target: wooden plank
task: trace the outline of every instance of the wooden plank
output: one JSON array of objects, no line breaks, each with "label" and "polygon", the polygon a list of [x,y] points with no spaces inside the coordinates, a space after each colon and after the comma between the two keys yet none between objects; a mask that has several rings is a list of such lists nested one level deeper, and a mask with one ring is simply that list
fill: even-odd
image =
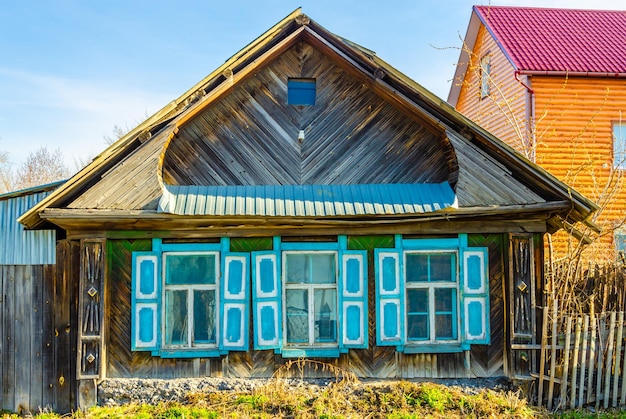
[{"label": "wooden plank", "polygon": [[588,337],[589,337],[588,331],[589,325],[589,315],[584,315],[583,326],[582,348],[581,363],[580,375],[579,390],[578,399],[579,405],[583,405],[585,403],[584,392],[585,375],[587,356],[587,350],[589,343]]},{"label": "wooden plank", "polygon": [[565,340],[565,347],[563,355],[563,363],[564,361],[562,376],[562,382],[560,392],[560,400],[558,408],[565,407],[565,403],[567,395],[567,389],[569,368],[570,358],[572,321],[572,317],[568,316],[566,321]]},{"label": "wooden plank", "polygon": [[3,285],[4,289],[3,295],[6,303],[5,320],[5,340],[7,347],[4,356],[3,396],[4,402],[4,409],[12,411],[16,411],[15,396],[16,358],[16,342],[15,335],[17,328],[15,323],[17,306],[19,304],[16,300],[16,291],[15,270],[14,266],[3,267],[3,271],[5,276]]},{"label": "wooden plank", "polygon": [[578,316],[576,326],[574,345],[573,361],[571,383],[570,408],[572,409],[576,406],[577,386],[577,377],[579,358],[580,340],[581,336],[582,318]]},{"label": "wooden plank", "polygon": [[610,324],[608,334],[608,345],[606,361],[605,377],[603,394],[604,398],[604,408],[608,408],[609,404],[611,379],[612,369],[612,365],[614,346],[614,338],[616,322],[616,312],[611,312],[610,317]]},{"label": "wooden plank", "polygon": [[15,299],[16,303],[15,318],[15,338],[14,338],[16,354],[15,361],[15,408],[18,413],[29,413],[31,384],[30,377],[33,354],[31,352],[31,340],[33,337],[30,320],[33,307],[32,296],[32,281],[30,267],[22,266],[14,268],[15,282]]},{"label": "wooden plank", "polygon": [[2,386],[0,389],[0,408],[7,409],[5,405],[5,390],[7,383],[5,380],[6,376],[4,372],[8,371],[8,366],[4,365],[8,362],[6,357],[9,343],[7,339],[8,335],[6,333],[5,323],[7,319],[8,306],[12,301],[7,294],[5,284],[8,280],[5,274],[6,267],[0,266],[0,347],[0,382]]},{"label": "wooden plank", "polygon": [[43,317],[44,304],[43,287],[44,277],[43,279],[44,265],[38,265],[27,268],[31,275],[31,298],[32,304],[29,317],[30,321],[29,327],[31,335],[30,346],[31,360],[29,380],[31,384],[30,389],[30,393],[29,410],[34,413],[38,411],[41,406],[44,406],[43,401],[44,382],[42,353],[44,340]]},{"label": "wooden plank", "polygon": [[54,327],[54,289],[56,278],[56,269],[54,265],[46,265],[43,269],[43,279],[42,284],[43,288],[42,327],[43,332],[42,341],[42,393],[42,408],[51,408],[55,405],[54,394],[54,386],[55,382],[54,371]]},{"label": "wooden plank", "polygon": [[603,398],[604,394],[602,390],[602,379],[604,371],[603,370],[604,361],[603,357],[604,353],[604,346],[602,342],[603,333],[605,329],[606,323],[605,317],[602,315],[597,317],[599,322],[598,331],[598,336],[599,340],[597,349],[596,354],[597,361],[596,362],[596,373],[597,377],[596,382],[596,396],[595,407],[597,410],[600,406],[600,402]]},{"label": "wooden plank", "polygon": [[624,312],[620,311],[618,316],[615,357],[615,361],[613,377],[613,386],[612,403],[612,407],[616,407],[618,403],[618,395],[619,375],[620,368],[624,368],[620,363],[621,359],[622,345],[623,332],[624,320]]},{"label": "wooden plank", "polygon": [[548,308],[546,306],[542,307],[543,312],[542,329],[542,336],[540,357],[539,376],[537,402],[539,406],[543,406],[543,392],[544,380],[546,351],[545,347],[547,344],[548,313]]},{"label": "wooden plank", "polygon": [[594,395],[593,388],[594,388],[593,383],[595,363],[596,349],[597,317],[591,312],[590,318],[591,330],[590,345],[589,366],[589,370],[587,388],[587,394],[586,403],[590,403],[592,395]]},{"label": "wooden plank", "polygon": [[556,348],[558,328],[558,322],[557,318],[558,310],[558,302],[555,298],[553,301],[552,322],[552,337],[551,335],[552,344],[550,364],[550,373],[549,378],[548,397],[547,406],[548,410],[552,410],[553,401],[554,387],[554,383],[556,372]]}]

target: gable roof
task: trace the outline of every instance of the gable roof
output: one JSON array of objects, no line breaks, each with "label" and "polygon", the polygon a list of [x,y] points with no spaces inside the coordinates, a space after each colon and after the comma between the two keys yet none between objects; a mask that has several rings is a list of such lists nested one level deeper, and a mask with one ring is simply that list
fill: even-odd
[{"label": "gable roof", "polygon": [[[120,229],[153,228],[166,221],[178,226],[193,227],[188,211],[200,226],[234,217],[280,217],[272,214],[249,213],[247,207],[232,214],[226,210],[175,209],[187,205],[187,200],[219,198],[245,199],[244,189],[228,188],[235,185],[268,185],[272,183],[222,183],[226,188],[206,188],[221,183],[180,183],[185,180],[193,181],[194,176],[177,177],[176,169],[193,170],[192,174],[200,174],[203,168],[212,169],[211,162],[219,162],[226,167],[232,161],[218,156],[224,147],[206,143],[195,147],[180,145],[196,134],[202,121],[209,122],[213,112],[248,85],[257,82],[263,70],[286,54],[299,54],[306,60],[309,56],[300,47],[303,43],[333,62],[332,73],[347,72],[358,81],[350,94],[362,99],[364,93],[372,92],[408,122],[408,128],[378,152],[405,159],[411,153],[411,133],[418,124],[425,133],[423,139],[438,158],[433,160],[439,173],[434,180],[408,180],[419,183],[449,183],[447,190],[439,190],[434,198],[428,198],[428,188],[412,185],[412,191],[426,196],[422,206],[382,194],[380,184],[354,189],[363,196],[356,203],[404,207],[384,214],[399,217],[436,216],[443,220],[458,217],[540,213],[572,223],[585,220],[597,207],[591,202],[457,112],[446,103],[367,50],[329,32],[297,9],[179,98],[149,118],[106,150],[60,188],[21,217],[19,221],[30,228],[40,228],[50,222],[66,228],[101,223]],[[299,222],[308,217],[343,220],[352,217],[381,217],[380,213],[347,214],[334,210],[299,214],[285,214],[282,223]],[[266,189],[251,189],[251,197],[282,206],[293,185],[280,183],[280,192],[268,193]],[[279,121],[289,123],[288,117],[257,114],[267,118],[275,132],[263,139],[276,142],[271,150],[282,153]],[[307,192],[325,194],[333,192],[330,174],[320,178],[322,186],[311,187]],[[362,119],[354,134],[363,134],[362,126],[373,126],[370,132],[382,132],[385,122]],[[179,159],[200,153],[199,146],[205,154],[203,166],[194,166]],[[368,170],[394,169],[394,160],[381,161]],[[379,177],[384,185],[404,183],[391,177]],[[335,150],[331,148],[323,152],[312,150],[310,155],[326,157]],[[242,167],[233,171],[234,180],[245,179],[239,175],[248,169]],[[349,186],[336,191],[339,197],[354,192]],[[366,167],[353,175],[368,180]],[[268,142],[250,144],[251,135],[246,146],[269,147]],[[343,179],[342,184],[373,182]],[[327,127],[329,123],[319,120],[315,127]],[[332,147],[333,137],[318,134],[328,139],[327,144]],[[265,110],[254,99],[254,109]],[[346,125],[341,119],[335,122],[341,128]],[[442,173],[439,167],[442,163],[447,167]],[[346,136],[342,133],[343,144],[347,146]],[[323,112],[321,105],[312,112]],[[359,106],[368,109],[368,101]],[[274,111],[287,112],[279,106]],[[453,187],[454,197],[447,192]],[[271,167],[263,173],[275,171]]]},{"label": "gable roof", "polygon": [[[606,77],[626,77],[626,10],[591,10],[523,7],[491,6],[474,6],[456,71],[454,80],[462,80],[467,69],[468,53],[465,49],[472,50],[477,39],[479,25],[484,25],[515,70],[520,73],[533,74],[561,74]],[[451,89],[448,102],[455,105],[461,87],[453,83]]]}]

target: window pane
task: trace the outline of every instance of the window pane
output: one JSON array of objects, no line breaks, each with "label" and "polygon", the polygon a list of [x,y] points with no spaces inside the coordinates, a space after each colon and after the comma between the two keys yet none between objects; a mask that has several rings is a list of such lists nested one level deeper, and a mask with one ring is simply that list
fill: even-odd
[{"label": "window pane", "polygon": [[431,282],[444,281],[455,281],[455,276],[452,268],[455,263],[455,254],[434,254],[430,256],[430,261],[431,275],[430,280]]},{"label": "window pane", "polygon": [[287,283],[308,283],[308,261],[307,255],[295,253],[296,254],[286,254],[286,271]]},{"label": "window pane", "polygon": [[166,254],[165,260],[166,268],[166,284],[172,285],[175,284],[216,284],[216,257],[212,254],[200,254],[186,255]]},{"label": "window pane", "polygon": [[321,284],[328,284],[336,282],[336,271],[335,254],[311,254],[310,256],[312,271],[311,269],[312,283]]},{"label": "window pane", "polygon": [[187,291],[183,290],[176,290],[174,291],[166,291],[165,300],[166,319],[165,326],[165,345],[188,345],[187,336],[188,319],[187,300]]},{"label": "window pane", "polygon": [[288,289],[286,291],[287,336],[287,343],[309,343],[308,305],[308,290]]},{"label": "window pane", "polygon": [[448,312],[452,312],[452,311],[456,305],[456,289],[448,288],[440,288],[435,290],[435,308],[438,313],[443,311]]},{"label": "window pane", "polygon": [[457,303],[457,293],[456,289],[443,288],[441,289],[435,289],[435,333],[436,339],[443,340],[456,340],[457,336],[456,311]]},{"label": "window pane", "polygon": [[337,297],[335,289],[314,290],[314,314],[316,330],[315,337],[315,342],[337,342]]},{"label": "window pane", "polygon": [[287,283],[308,283],[327,284],[336,282],[336,265],[335,254],[313,253],[310,254],[292,253],[286,255],[286,271]]},{"label": "window pane", "polygon": [[428,321],[429,317],[428,312],[429,308],[428,299],[428,289],[409,289],[407,292],[407,338],[410,340],[425,340],[429,339]]},{"label": "window pane", "polygon": [[406,256],[406,282],[424,282],[428,281],[428,261],[429,255],[420,253],[408,253]]},{"label": "window pane", "polygon": [[193,318],[194,324],[194,343],[205,344],[216,344],[215,311],[215,290],[194,290],[194,314]]},{"label": "window pane", "polygon": [[613,124],[613,162],[614,168],[621,169],[626,169],[626,125],[617,123]]}]

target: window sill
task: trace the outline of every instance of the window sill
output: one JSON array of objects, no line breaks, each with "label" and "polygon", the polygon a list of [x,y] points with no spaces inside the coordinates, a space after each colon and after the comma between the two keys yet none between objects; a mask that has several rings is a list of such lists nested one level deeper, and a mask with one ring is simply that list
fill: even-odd
[{"label": "window sill", "polygon": [[459,353],[464,351],[469,350],[469,346],[464,345],[460,344],[419,344],[405,345],[401,352],[408,354],[435,353]]},{"label": "window sill", "polygon": [[204,349],[173,350],[163,350],[153,351],[152,354],[154,356],[158,356],[162,358],[212,358],[219,357],[226,354],[226,352],[220,352],[217,348],[213,349],[208,349],[204,348]]},{"label": "window sill", "polygon": [[328,358],[338,358],[340,355],[340,349],[337,347],[330,348],[282,348],[282,350],[277,350],[276,353],[280,353],[284,358],[299,358],[303,357]]}]

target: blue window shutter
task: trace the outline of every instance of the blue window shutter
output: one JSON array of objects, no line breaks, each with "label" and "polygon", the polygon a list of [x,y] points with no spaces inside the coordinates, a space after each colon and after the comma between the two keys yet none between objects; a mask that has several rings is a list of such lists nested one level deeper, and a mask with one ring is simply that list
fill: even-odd
[{"label": "blue window shutter", "polygon": [[367,285],[367,251],[352,251],[344,250],[339,253],[340,264],[339,269],[339,281],[338,281],[340,336],[339,344],[340,348],[368,348],[368,341],[367,298],[368,294]]},{"label": "blue window shutter", "polygon": [[402,272],[402,252],[396,249],[375,249],[375,280],[377,307],[376,313],[377,319],[377,332],[376,334],[378,346],[401,346],[405,344],[404,321],[404,284]]},{"label": "blue window shutter", "polygon": [[280,262],[279,253],[274,251],[259,251],[252,253],[253,302],[254,334],[254,349],[260,350],[271,349],[280,349],[282,341],[282,317],[281,304],[282,286],[280,282]]},{"label": "blue window shutter", "polygon": [[161,264],[160,253],[146,252],[134,252],[132,256],[132,291],[131,340],[131,350],[136,351],[155,351],[159,349],[160,336],[160,319],[159,306],[160,302]]},{"label": "blue window shutter", "polygon": [[220,309],[222,327],[220,334],[220,350],[226,351],[231,350],[247,351],[249,344],[249,303],[249,253],[222,252],[222,272],[220,284],[221,311]]},{"label": "blue window shutter", "polygon": [[471,344],[490,344],[489,307],[488,248],[468,248],[462,250],[461,254],[462,260],[461,273],[462,283],[463,330],[464,336],[464,342]]}]

